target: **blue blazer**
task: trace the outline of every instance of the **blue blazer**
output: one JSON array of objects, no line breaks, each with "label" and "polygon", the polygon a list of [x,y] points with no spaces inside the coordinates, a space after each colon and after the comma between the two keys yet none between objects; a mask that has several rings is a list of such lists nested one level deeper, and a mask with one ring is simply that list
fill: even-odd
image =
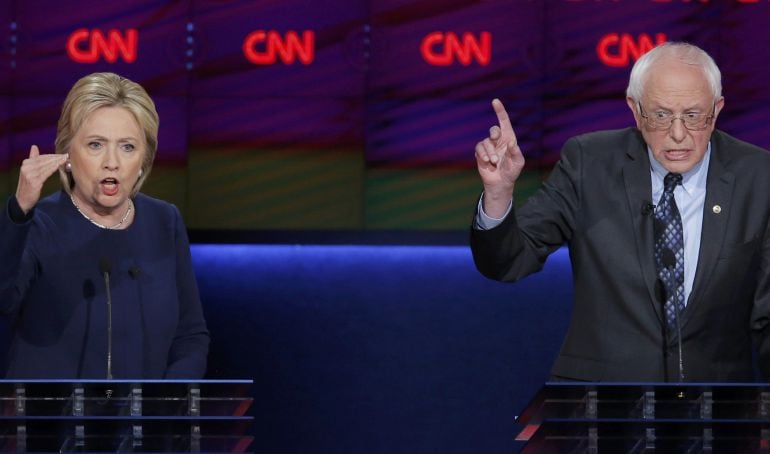
[{"label": "blue blazer", "polygon": [[0,219],[0,310],[10,317],[13,338],[8,355],[7,377],[26,379],[105,379],[108,337],[106,283],[100,268],[100,260],[111,263],[110,283],[112,306],[112,373],[114,378],[159,379],[167,378],[194,379],[202,378],[205,372],[209,338],[193,271],[186,230],[179,212],[174,205],[139,194],[134,198],[135,220],[126,230],[106,230],[93,225],[76,210],[67,194],[61,191],[41,200],[24,223],[15,223],[11,217],[11,209],[18,206],[12,197]]}]

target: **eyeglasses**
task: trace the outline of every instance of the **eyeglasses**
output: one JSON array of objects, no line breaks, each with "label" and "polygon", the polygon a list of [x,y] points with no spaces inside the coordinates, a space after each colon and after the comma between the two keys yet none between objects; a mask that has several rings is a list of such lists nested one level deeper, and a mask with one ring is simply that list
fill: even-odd
[{"label": "eyeglasses", "polygon": [[645,119],[648,127],[655,130],[668,130],[672,125],[674,120],[679,119],[683,122],[683,126],[689,130],[702,130],[706,128],[715,114],[715,104],[710,114],[693,112],[687,112],[679,115],[675,115],[670,112],[664,111],[656,111],[649,115],[644,113],[640,103],[637,103],[640,115]]}]

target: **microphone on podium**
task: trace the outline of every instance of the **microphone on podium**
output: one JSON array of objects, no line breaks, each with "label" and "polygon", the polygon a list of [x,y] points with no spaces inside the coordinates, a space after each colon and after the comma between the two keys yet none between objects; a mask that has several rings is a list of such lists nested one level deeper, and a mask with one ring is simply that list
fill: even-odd
[{"label": "microphone on podium", "polygon": [[110,259],[106,257],[101,257],[99,261],[99,268],[104,279],[107,299],[107,368],[106,379],[113,379],[112,372],[112,305],[110,283],[110,275],[112,268],[112,264]]},{"label": "microphone on podium", "polygon": [[[684,373],[684,360],[682,348],[681,329],[680,315],[677,306],[674,309],[674,316],[677,340],[678,360],[678,369],[679,381],[683,382],[685,378]],[[662,252],[662,260],[664,267],[666,267],[672,274],[676,265],[676,257],[674,251],[668,248],[664,248]],[[674,293],[675,289],[666,288],[663,299],[664,309],[664,315],[665,313],[665,304],[666,298],[670,293]]]}]

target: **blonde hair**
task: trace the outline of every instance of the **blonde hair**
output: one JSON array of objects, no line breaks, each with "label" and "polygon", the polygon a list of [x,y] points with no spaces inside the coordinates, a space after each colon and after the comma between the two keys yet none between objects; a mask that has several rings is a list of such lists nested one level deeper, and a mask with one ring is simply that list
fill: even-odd
[{"label": "blonde hair", "polygon": [[[132,197],[136,195],[148,177],[157,151],[159,119],[154,103],[145,90],[139,84],[113,73],[104,72],[90,74],[78,80],[69,92],[64,102],[58,123],[55,144],[55,152],[60,154],[68,153],[73,138],[90,114],[102,107],[123,107],[131,113],[143,132],[145,143],[145,153],[141,168],[141,174],[131,192]],[[65,191],[70,194],[76,183],[70,173],[60,169],[60,177]]]}]

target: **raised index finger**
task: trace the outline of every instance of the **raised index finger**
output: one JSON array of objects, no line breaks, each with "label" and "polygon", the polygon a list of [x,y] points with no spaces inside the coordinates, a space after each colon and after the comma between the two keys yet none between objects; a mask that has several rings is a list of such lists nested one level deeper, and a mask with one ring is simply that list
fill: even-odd
[{"label": "raised index finger", "polygon": [[499,125],[504,135],[507,134],[513,134],[513,129],[510,120],[509,116],[505,108],[502,103],[499,99],[495,98],[492,102],[492,105],[498,119]]},{"label": "raised index finger", "polygon": [[39,156],[39,150],[37,146],[36,145],[32,145],[30,149],[29,158],[35,158]]}]

